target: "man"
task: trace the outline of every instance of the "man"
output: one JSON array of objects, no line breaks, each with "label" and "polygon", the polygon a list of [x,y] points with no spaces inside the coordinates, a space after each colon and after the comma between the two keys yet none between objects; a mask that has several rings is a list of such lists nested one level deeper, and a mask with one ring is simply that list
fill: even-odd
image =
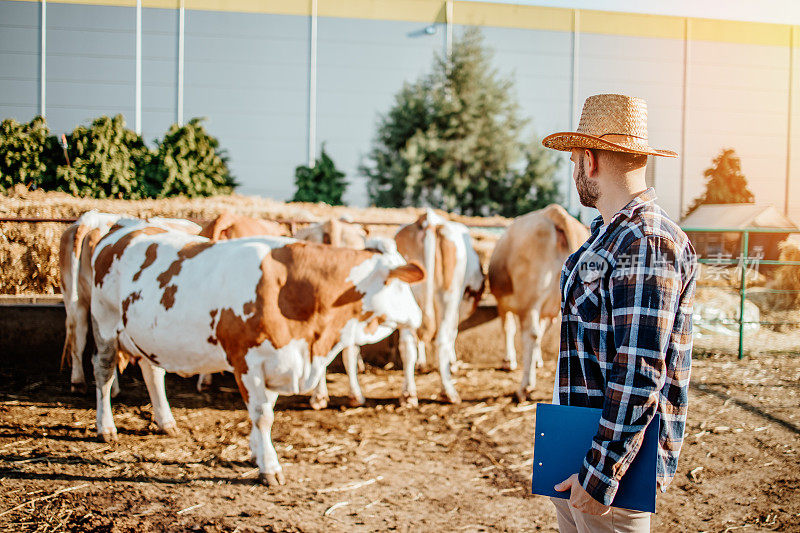
[{"label": "man", "polygon": [[569,501],[554,497],[560,532],[613,531],[649,531],[651,514],[610,507],[620,480],[639,449],[645,429],[656,413],[661,415],[657,469],[657,485],[663,492],[674,476],[684,432],[691,358],[691,316],[695,282],[696,255],[687,237],[655,202],[655,190],[646,186],[645,171],[648,155],[678,157],[675,152],[650,148],[647,138],[647,110],[645,100],[607,93],[586,99],[577,132],[553,133],[542,141],[545,147],[572,152],[573,175],[582,205],[597,208],[600,214],[592,223],[590,239],[566,261],[561,276],[562,314],[561,346],[554,389],[554,404],[602,408],[602,417],[592,444],[579,471],[554,487],[559,491],[570,491]]}]

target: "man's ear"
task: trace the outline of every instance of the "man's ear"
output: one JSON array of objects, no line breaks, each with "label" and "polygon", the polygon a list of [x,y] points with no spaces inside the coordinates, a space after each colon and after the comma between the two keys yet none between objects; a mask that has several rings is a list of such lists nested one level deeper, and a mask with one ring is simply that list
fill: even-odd
[{"label": "man's ear", "polygon": [[386,282],[394,278],[395,278],[407,283],[412,284],[420,282],[425,279],[426,273],[424,268],[418,263],[413,261],[408,264],[397,267],[391,270],[386,278]]},{"label": "man's ear", "polygon": [[584,149],[583,153],[584,163],[585,172],[588,177],[593,177],[598,171],[598,160],[596,152],[588,149]]}]

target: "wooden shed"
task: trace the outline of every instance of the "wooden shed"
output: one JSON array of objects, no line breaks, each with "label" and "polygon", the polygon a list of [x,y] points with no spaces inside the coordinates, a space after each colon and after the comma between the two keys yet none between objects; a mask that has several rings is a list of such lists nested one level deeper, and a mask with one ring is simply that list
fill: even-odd
[{"label": "wooden shed", "polygon": [[[707,204],[701,206],[682,221],[681,225],[686,231],[699,257],[706,258],[725,256],[735,257],[740,254],[741,233],[693,231],[703,229],[772,229],[797,230],[799,226],[773,206],[766,204]],[[789,236],[790,232],[779,232],[777,233],[752,233],[749,237],[749,257],[762,254],[762,258],[777,260],[779,256],[778,244]]]}]

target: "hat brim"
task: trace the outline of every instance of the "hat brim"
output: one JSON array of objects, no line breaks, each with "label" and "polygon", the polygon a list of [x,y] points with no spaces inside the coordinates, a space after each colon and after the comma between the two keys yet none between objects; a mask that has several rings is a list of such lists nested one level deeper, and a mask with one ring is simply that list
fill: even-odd
[{"label": "hat brim", "polygon": [[674,151],[658,149],[653,148],[647,145],[636,146],[610,142],[592,135],[574,132],[559,132],[547,136],[542,141],[543,146],[553,149],[563,151],[570,151],[576,148],[586,148],[615,151],[636,154],[651,155],[665,157],[677,158],[678,154]]}]

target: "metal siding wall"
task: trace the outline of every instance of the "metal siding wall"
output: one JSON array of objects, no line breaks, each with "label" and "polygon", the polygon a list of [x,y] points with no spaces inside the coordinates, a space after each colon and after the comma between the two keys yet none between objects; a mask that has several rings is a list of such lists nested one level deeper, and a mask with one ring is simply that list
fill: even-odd
[{"label": "metal siding wall", "polygon": [[[683,40],[596,34],[586,33],[580,35],[578,95],[579,107],[588,96],[603,93],[618,93],[644,98],[648,104],[648,137],[651,146],[680,152],[682,129],[683,61]],[[658,157],[655,163],[655,186],[659,198],[658,203],[674,218],[679,219],[679,186],[681,167],[681,160]]]},{"label": "metal siding wall", "polygon": [[162,139],[169,126],[176,122],[177,108],[178,10],[142,8],[142,135],[146,142],[151,143],[155,138]]},{"label": "metal siding wall", "polygon": [[789,153],[790,161],[789,191],[788,206],[789,216],[796,222],[800,222],[800,27],[794,27],[794,51],[792,59],[793,65],[792,93],[791,137],[791,144]]},{"label": "metal siding wall", "polygon": [[135,67],[135,12],[134,8],[49,3],[47,19],[47,120],[51,130],[56,133],[71,131],[78,124],[84,124],[101,115],[123,114],[129,127],[133,128]]},{"label": "metal siding wall", "polygon": [[0,119],[13,118],[21,122],[26,122],[39,113],[40,61],[40,3],[1,1],[0,6]]},{"label": "metal siding wall", "polygon": [[282,201],[293,193],[294,167],[306,161],[308,125],[308,87],[309,23],[307,17],[295,16],[196,11],[187,10],[185,32],[185,121],[197,116],[208,118],[206,125],[210,133],[218,137],[222,148],[228,151],[232,172],[241,185],[239,193],[269,196]]},{"label": "metal siding wall", "polygon": [[690,55],[687,118],[686,184],[684,205],[688,206],[704,189],[703,172],[723,148],[733,148],[741,159],[743,172],[758,203],[770,203],[783,211],[785,196],[787,145],[789,51],[787,47],[736,44],[721,42],[693,41]]},{"label": "metal siding wall", "polygon": [[367,205],[366,181],[358,175],[358,166],[369,150],[376,131],[379,114],[387,112],[404,81],[412,81],[432,67],[434,53],[444,53],[444,25],[436,24],[437,31],[433,36],[425,33],[426,23],[320,17],[318,22],[317,125],[317,145],[325,143],[327,151],[339,169],[346,173],[349,184],[345,199],[350,204]]},{"label": "metal siding wall", "polygon": [[493,65],[501,75],[513,78],[522,115],[530,119],[527,135],[535,135],[539,138],[556,131],[569,129],[571,109],[571,33],[551,31],[485,27],[481,29],[485,39],[485,43],[493,52]]},{"label": "metal siding wall", "polygon": [[[481,27],[486,45],[494,51],[493,64],[503,76],[509,76],[513,79],[522,116],[531,120],[524,134],[527,138],[539,140],[550,133],[569,130],[571,113],[572,33],[568,32],[492,27]],[[554,152],[562,159],[561,168],[556,177],[561,183],[565,199],[569,188],[575,188],[572,179],[572,167],[567,152]]]}]

